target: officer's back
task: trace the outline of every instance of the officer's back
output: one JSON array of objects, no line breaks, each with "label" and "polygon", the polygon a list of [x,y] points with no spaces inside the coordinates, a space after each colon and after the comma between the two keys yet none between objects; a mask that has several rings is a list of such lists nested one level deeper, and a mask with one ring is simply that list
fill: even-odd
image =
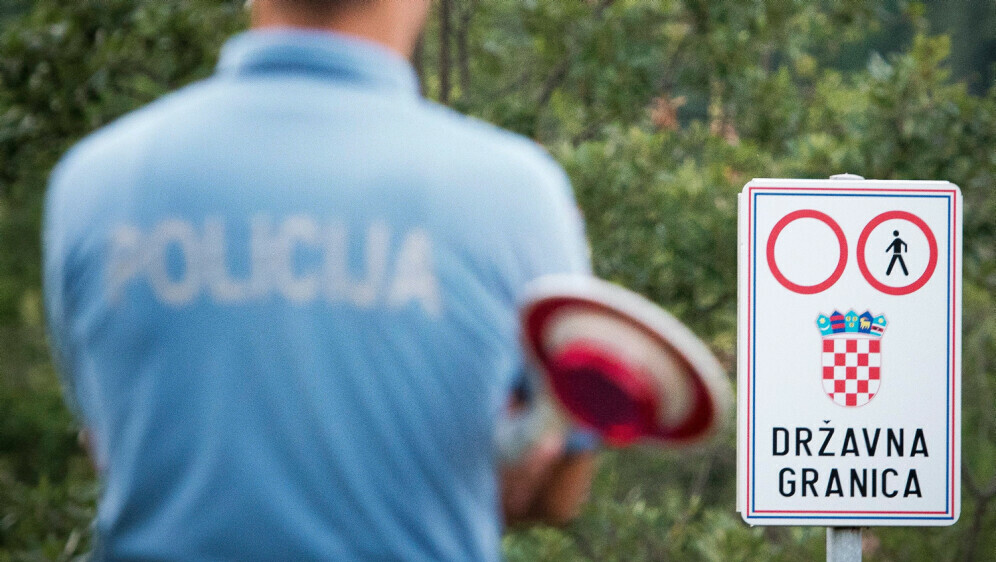
[{"label": "officer's back", "polygon": [[500,533],[492,440],[494,425],[521,363],[512,311],[519,286],[543,272],[586,269],[585,253],[562,173],[530,143],[421,101],[410,66],[374,44],[301,31],[246,34],[227,45],[217,75],[147,107],[87,139],[66,157],[54,174],[46,214],[46,291],[52,334],[72,400],[93,435],[96,460],[106,470],[97,526],[107,558],[208,559],[490,559],[499,555]]}]

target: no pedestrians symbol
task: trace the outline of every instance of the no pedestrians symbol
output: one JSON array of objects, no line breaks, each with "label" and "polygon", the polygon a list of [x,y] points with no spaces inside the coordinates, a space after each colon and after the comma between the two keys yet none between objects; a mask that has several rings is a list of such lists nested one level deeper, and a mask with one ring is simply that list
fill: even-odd
[{"label": "no pedestrians symbol", "polygon": [[741,195],[739,232],[738,509],[750,524],[841,526],[902,525],[951,525],[960,512],[960,454],[961,196],[957,187],[946,182],[807,180],[767,180],[750,181]]},{"label": "no pedestrians symbol", "polygon": [[907,251],[907,244],[899,238],[899,231],[897,230],[892,232],[896,238],[885,251],[892,251],[893,255],[886,273],[887,276],[891,275],[894,265],[898,262],[902,270],[904,275],[908,276],[909,274],[902,256],[903,252]]}]

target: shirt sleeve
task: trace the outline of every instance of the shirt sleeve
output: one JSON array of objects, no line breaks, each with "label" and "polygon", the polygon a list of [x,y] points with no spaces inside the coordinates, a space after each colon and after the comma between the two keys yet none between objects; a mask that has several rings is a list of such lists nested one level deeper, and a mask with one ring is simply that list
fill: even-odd
[{"label": "shirt sleeve", "polygon": [[65,222],[63,206],[64,197],[62,185],[67,165],[63,162],[54,169],[51,175],[45,199],[42,228],[42,243],[43,287],[47,335],[54,364],[62,383],[64,399],[69,407],[80,418],[81,412],[75,386],[69,373],[69,367],[72,363],[70,353],[66,346],[67,341],[64,308],[64,276],[66,249]]},{"label": "shirt sleeve", "polygon": [[592,271],[590,249],[586,239],[582,213],[576,202],[567,176],[561,167],[544,153],[540,170],[541,180],[530,201],[526,202],[523,211],[527,224],[519,232],[526,237],[519,241],[519,248],[526,260],[525,272],[528,282],[545,274],[573,274],[590,275]]},{"label": "shirt sleeve", "polygon": [[[592,275],[590,248],[586,239],[582,214],[575,200],[567,175],[548,155],[542,154],[542,180],[529,209],[524,209],[530,223],[524,231],[527,237],[519,242],[520,251],[526,261],[524,265],[526,283],[548,274],[567,274]],[[601,443],[596,433],[572,424],[568,432],[565,449],[569,455],[597,449]],[[523,357],[520,379],[515,387],[519,390],[534,387],[541,376]]]},{"label": "shirt sleeve", "polygon": [[98,412],[93,399],[93,385],[81,379],[77,365],[80,359],[72,344],[72,327],[73,295],[78,295],[85,281],[81,272],[74,268],[74,260],[80,250],[82,216],[86,214],[79,198],[89,188],[88,177],[74,150],[57,165],[50,177],[44,204],[42,226],[42,256],[43,292],[47,337],[55,369],[60,379],[64,401],[77,419],[92,431],[98,424]]}]

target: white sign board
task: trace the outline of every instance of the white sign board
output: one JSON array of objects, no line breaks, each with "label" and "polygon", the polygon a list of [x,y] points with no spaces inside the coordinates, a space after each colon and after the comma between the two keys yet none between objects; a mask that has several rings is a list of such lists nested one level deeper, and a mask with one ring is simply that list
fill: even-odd
[{"label": "white sign board", "polygon": [[755,179],[745,186],[739,202],[738,435],[738,509],[747,523],[763,525],[873,526],[878,525],[951,525],[960,513],[961,267],[962,198],[958,187],[948,182]]}]

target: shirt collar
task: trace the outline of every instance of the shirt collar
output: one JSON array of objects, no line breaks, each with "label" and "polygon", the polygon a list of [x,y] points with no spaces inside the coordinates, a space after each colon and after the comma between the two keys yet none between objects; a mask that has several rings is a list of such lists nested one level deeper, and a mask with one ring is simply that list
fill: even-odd
[{"label": "shirt collar", "polygon": [[239,75],[285,73],[302,73],[325,77],[332,80],[349,81],[371,87],[419,95],[418,78],[410,63],[392,51],[373,42],[326,31],[282,29],[244,32],[230,39],[223,48],[217,70],[218,74]]}]

